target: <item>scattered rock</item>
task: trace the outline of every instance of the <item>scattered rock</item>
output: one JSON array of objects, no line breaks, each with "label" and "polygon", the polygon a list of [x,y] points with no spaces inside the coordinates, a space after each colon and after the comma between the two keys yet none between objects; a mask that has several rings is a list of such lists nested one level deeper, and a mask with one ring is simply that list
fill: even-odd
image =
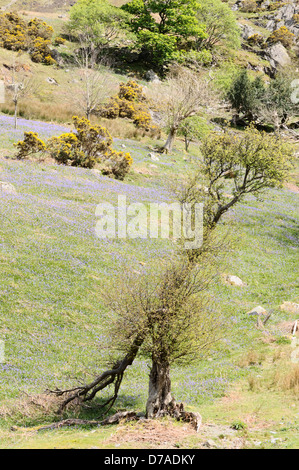
[{"label": "scattered rock", "polygon": [[225,282],[229,284],[234,286],[238,286],[241,287],[246,285],[239,277],[232,275],[225,275],[224,278]]},{"label": "scattered rock", "polygon": [[258,306],[254,308],[248,312],[246,313],[249,315],[253,315],[260,316],[262,315],[267,316],[267,312],[263,307],[259,306]]},{"label": "scattered rock", "polygon": [[291,59],[286,49],[283,45],[282,43],[278,42],[267,48],[265,52],[267,60],[269,60],[271,66],[275,69],[279,66],[284,67],[291,64]]},{"label": "scattered rock", "polygon": [[57,49],[51,49],[51,57],[56,61],[59,66],[63,66],[64,61],[63,60],[62,56],[58,51]]},{"label": "scattered rock", "polygon": [[17,192],[17,191],[14,185],[10,183],[6,182],[0,181],[0,192],[4,192],[10,194],[16,194]]},{"label": "scattered rock", "polygon": [[58,85],[58,82],[54,79],[50,77],[49,76],[46,80],[49,84],[56,85]]},{"label": "scattered rock", "polygon": [[145,74],[145,79],[150,82],[155,83],[159,83],[160,81],[160,80],[157,74],[152,70],[148,70]]},{"label": "scattered rock", "polygon": [[289,313],[299,314],[299,304],[293,302],[285,301],[280,307],[280,309]]},{"label": "scattered rock", "polygon": [[150,157],[152,161],[156,161],[156,162],[160,161],[159,157],[155,154],[154,153],[150,153],[148,156]]},{"label": "scattered rock", "polygon": [[241,27],[241,32],[242,38],[246,40],[251,36],[255,34],[256,32],[252,27],[246,24],[240,24],[239,22],[240,29]]},{"label": "scattered rock", "polygon": [[121,144],[122,149],[123,148],[126,148],[126,145],[125,144]]},{"label": "scattered rock", "polygon": [[211,439],[208,440],[203,443],[204,448],[205,447],[210,448],[216,448],[218,447],[216,443]]}]

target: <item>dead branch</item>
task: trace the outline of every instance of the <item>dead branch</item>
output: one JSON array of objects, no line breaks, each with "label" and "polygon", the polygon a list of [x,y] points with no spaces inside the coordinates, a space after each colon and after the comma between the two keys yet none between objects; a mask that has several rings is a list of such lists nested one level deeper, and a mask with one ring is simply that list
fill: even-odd
[{"label": "dead branch", "polygon": [[103,408],[109,405],[109,407],[106,413],[112,408],[117,398],[119,389],[123,379],[123,375],[128,366],[131,366],[144,340],[144,334],[142,331],[134,340],[128,352],[122,360],[117,361],[111,369],[105,371],[92,382],[87,385],[66,390],[59,389],[47,391],[58,396],[67,396],[60,406],[58,412],[61,413],[69,403],[78,400],[82,403],[93,399],[97,393],[108,387],[109,385],[114,384],[114,395],[106,401],[100,408]]},{"label": "dead branch", "polygon": [[108,425],[117,424],[121,421],[125,420],[126,421],[130,421],[138,419],[134,411],[127,411],[123,412],[118,412],[112,416],[109,417],[104,420],[100,421],[94,420],[72,419],[67,419],[59,422],[44,426],[38,429],[37,432],[43,431],[44,430],[48,430],[59,429],[63,427],[78,426],[86,426],[86,425],[94,427]]}]

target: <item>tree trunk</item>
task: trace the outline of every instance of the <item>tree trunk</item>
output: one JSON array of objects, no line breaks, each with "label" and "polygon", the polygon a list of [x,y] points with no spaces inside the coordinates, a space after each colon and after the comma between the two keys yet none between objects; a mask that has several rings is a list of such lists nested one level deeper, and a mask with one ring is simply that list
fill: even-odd
[{"label": "tree trunk", "polygon": [[169,363],[166,361],[160,362],[153,360],[152,367],[150,372],[149,381],[149,392],[148,399],[146,407],[146,414],[148,418],[152,418],[161,416],[165,415],[169,413],[169,407],[173,407],[175,405],[175,401],[171,394],[171,389],[170,370]]},{"label": "tree trunk", "polygon": [[188,152],[190,143],[191,142],[185,135],[184,141],[185,139],[185,151]]},{"label": "tree trunk", "polygon": [[177,130],[176,128],[172,127],[170,130],[167,140],[162,150],[166,153],[170,153],[172,150],[176,134]]},{"label": "tree trunk", "polygon": [[17,102],[15,102],[14,107],[14,128],[17,129],[18,118],[17,115],[17,108],[18,106]]}]

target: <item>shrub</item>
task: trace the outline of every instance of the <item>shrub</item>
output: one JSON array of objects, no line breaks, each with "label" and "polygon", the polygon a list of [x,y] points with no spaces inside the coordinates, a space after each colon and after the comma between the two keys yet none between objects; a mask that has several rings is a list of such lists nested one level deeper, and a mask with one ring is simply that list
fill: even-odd
[{"label": "shrub", "polygon": [[243,422],[239,420],[236,421],[231,424],[231,428],[235,430],[243,430],[247,429],[247,425]]},{"label": "shrub", "polygon": [[273,44],[279,42],[280,42],[287,48],[291,47],[294,41],[294,39],[295,35],[289,31],[287,27],[283,26],[276,30],[269,36],[269,37],[267,41],[269,44]]},{"label": "shrub", "polygon": [[142,86],[138,85],[135,81],[131,80],[126,83],[121,83],[120,85],[120,89],[118,94],[118,98],[130,101],[144,101],[145,99],[145,95],[144,97]]},{"label": "shrub", "polygon": [[40,37],[46,40],[47,40],[51,39],[54,32],[54,31],[53,27],[49,25],[45,22],[39,19],[35,18],[30,21],[29,22],[27,26],[27,31],[29,36],[33,36],[35,38]]},{"label": "shrub", "polygon": [[109,132],[103,127],[99,125],[92,125],[89,120],[75,116],[73,120],[75,132],[65,133],[59,136],[55,136],[49,139],[46,144],[39,139],[37,134],[31,132],[25,133],[25,139],[15,144],[19,151],[16,158],[26,158],[28,155],[40,152],[46,152],[60,164],[83,167],[84,168],[92,168],[98,163],[103,162],[103,173],[122,180],[128,172],[133,161],[130,153],[116,152],[111,147],[113,141]]},{"label": "shrub", "polygon": [[183,64],[187,66],[199,65],[204,66],[209,66],[212,62],[213,58],[212,54],[209,50],[205,49],[203,49],[199,51],[192,50],[187,52],[183,51],[181,51],[175,54],[174,57],[179,64]]},{"label": "shrub", "polygon": [[22,19],[15,13],[2,13],[0,16],[0,46],[9,50],[20,51],[20,50],[29,51],[34,62],[41,62],[47,65],[51,65],[56,63],[52,57],[50,48],[51,40],[54,31],[52,27],[45,22],[36,18],[33,19],[27,22]]},{"label": "shrub", "polygon": [[101,157],[111,153],[112,138],[108,131],[103,126],[92,126],[90,122],[85,118],[78,118],[77,116],[73,118],[76,133],[65,133],[58,137],[52,137],[48,142],[48,150],[52,157],[59,163],[74,166],[78,166],[86,168],[92,168],[99,162]]},{"label": "shrub", "polygon": [[54,45],[57,46],[64,45],[66,41],[67,40],[61,37],[56,37],[54,41]]},{"label": "shrub", "polygon": [[254,0],[245,0],[242,2],[241,11],[246,12],[255,12],[258,10],[258,6],[256,1]]},{"label": "shrub", "polygon": [[33,62],[42,63],[46,65],[52,65],[56,64],[56,61],[51,57],[50,41],[40,37],[39,37],[34,40],[34,41],[31,52],[31,58]]},{"label": "shrub", "polygon": [[134,81],[132,79],[126,83],[121,83],[120,86],[119,93],[113,97],[97,111],[103,117],[109,119],[124,118],[131,119],[138,128],[150,131],[156,130],[156,126],[152,126],[152,118],[146,103],[146,98],[143,92],[143,88]]},{"label": "shrub", "polygon": [[35,154],[41,152],[45,152],[46,148],[46,146],[44,142],[40,139],[39,138],[37,133],[31,132],[25,132],[24,135],[24,140],[22,141],[17,142],[17,143],[13,145],[18,148],[18,152],[16,156],[18,159],[22,159],[26,158],[30,155]]},{"label": "shrub", "polygon": [[128,172],[133,161],[131,155],[128,153],[112,151],[107,157],[104,161],[104,165],[101,172],[105,175],[112,176],[122,181]]},{"label": "shrub", "polygon": [[265,40],[263,36],[257,33],[253,34],[254,35],[249,36],[247,40],[249,44],[254,45],[260,46],[261,47],[265,44]]}]

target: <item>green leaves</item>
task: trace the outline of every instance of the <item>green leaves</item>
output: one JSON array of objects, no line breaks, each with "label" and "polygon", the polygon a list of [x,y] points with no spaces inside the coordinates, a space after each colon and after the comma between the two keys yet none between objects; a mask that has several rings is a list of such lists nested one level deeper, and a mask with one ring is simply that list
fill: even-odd
[{"label": "green leaves", "polygon": [[67,26],[69,31],[71,34],[88,36],[92,38],[93,42],[99,45],[109,43],[118,36],[121,31],[125,29],[129,18],[129,15],[123,10],[113,6],[106,0],[78,0],[75,5],[71,8],[70,15],[70,20]]},{"label": "green leaves", "polygon": [[240,47],[240,31],[234,14],[228,5],[220,0],[202,0],[197,11],[197,17],[200,23],[205,25],[206,38],[199,42],[202,48],[203,47],[211,48],[222,41],[231,47],[236,48]]},{"label": "green leaves", "polygon": [[132,16],[129,22],[130,29],[137,35],[137,46],[146,53],[148,60],[161,65],[173,58],[175,53],[178,49],[182,50],[185,48],[190,49],[190,42],[194,44],[196,39],[205,37],[204,28],[199,22],[196,16],[196,12],[199,7],[199,3],[195,0],[172,0],[165,2],[162,0],[132,0],[121,8]]}]

